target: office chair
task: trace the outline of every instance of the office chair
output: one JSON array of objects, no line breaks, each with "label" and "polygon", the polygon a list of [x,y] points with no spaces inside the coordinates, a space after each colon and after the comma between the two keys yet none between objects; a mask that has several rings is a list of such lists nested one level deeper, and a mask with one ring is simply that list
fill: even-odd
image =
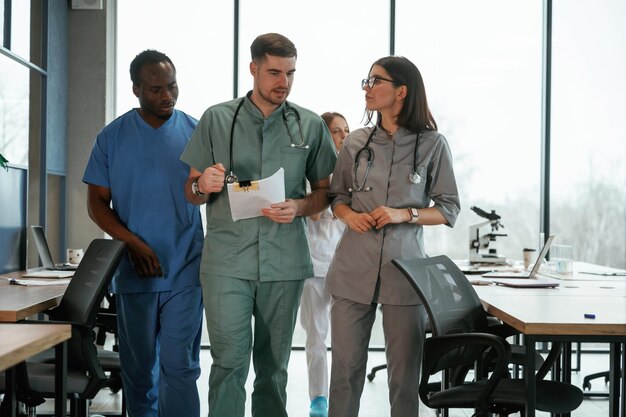
[{"label": "office chair", "polygon": [[[496,414],[505,415],[523,410],[525,406],[525,380],[507,378],[506,373],[510,365],[511,349],[505,338],[489,333],[487,315],[473,287],[456,265],[446,255],[431,258],[406,260],[394,259],[393,263],[405,276],[424,304],[431,324],[432,337],[425,339],[419,397],[427,407],[435,409],[461,408],[476,409],[476,415]],[[552,413],[569,413],[582,403],[583,395],[579,388],[566,383],[543,380],[559,353],[558,344],[553,344],[553,349],[536,376],[536,409]],[[440,389],[434,390],[428,386],[431,376],[442,372],[443,379]],[[475,366],[475,379],[467,381],[465,372],[457,372],[469,366]],[[490,364],[489,372],[485,370],[484,364]]]},{"label": "office chair", "polygon": [[[487,315],[488,327],[486,332],[505,338],[519,335],[519,332],[515,329],[501,322],[501,321],[494,317]],[[523,345],[515,344],[511,344],[511,363],[516,365],[516,370],[515,374],[519,373],[519,368],[525,364],[525,348]],[[387,364],[383,364],[372,367],[370,373],[367,374],[367,378],[370,382],[373,381],[377,372],[387,368]],[[535,352],[535,360],[536,370],[539,370],[544,362],[543,356],[539,352]],[[425,324],[425,330],[427,334],[431,334],[430,322]],[[466,367],[465,372],[469,371],[470,367]]]},{"label": "office chair", "polygon": [[[89,246],[58,307],[48,312],[50,321],[28,321],[24,323],[70,323],[72,327],[72,335],[68,343],[67,391],[70,402],[70,417],[87,417],[89,400],[93,399],[106,382],[107,377],[98,357],[95,341],[94,326],[97,314],[110,282],[124,253],[124,244],[118,240],[96,239]],[[17,399],[25,404],[29,416],[36,414],[35,408],[47,398],[54,398],[54,365],[37,359],[18,365],[17,374]]]},{"label": "office chair", "polygon": [[[95,325],[97,329],[96,336],[96,344],[98,348],[98,354],[99,360],[103,368],[109,375],[105,385],[110,389],[112,393],[116,393],[120,391],[123,385],[119,359],[119,346],[118,344],[119,336],[117,324],[117,313],[115,295],[108,292],[105,296],[106,305],[101,306],[96,316]],[[108,334],[112,336],[113,342],[110,350],[104,348]],[[122,394],[122,407],[125,408],[125,402]]]},{"label": "office chair", "polygon": [[588,375],[583,378],[583,390],[589,390],[584,392],[584,396],[589,397],[608,397],[610,393],[606,392],[591,392],[591,380],[603,378],[606,386],[609,382],[610,378],[610,371],[603,371]]}]

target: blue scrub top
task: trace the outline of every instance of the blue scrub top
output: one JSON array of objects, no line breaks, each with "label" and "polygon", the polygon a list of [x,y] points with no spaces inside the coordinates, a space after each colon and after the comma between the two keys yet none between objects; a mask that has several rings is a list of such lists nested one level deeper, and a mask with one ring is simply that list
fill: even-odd
[{"label": "blue scrub top", "polygon": [[179,159],[197,123],[196,119],[177,109],[162,127],[155,129],[143,120],[137,110],[133,109],[107,125],[98,135],[83,177],[83,182],[109,188],[112,196],[112,207],[126,227],[150,246],[158,257],[163,269],[164,277],[152,278],[140,278],[132,267],[129,257],[124,257],[113,280],[111,290],[115,293],[128,293],[166,291],[199,285],[199,270],[203,241],[202,223],[198,207],[188,203],[184,194],[184,185],[189,174],[189,166]]}]

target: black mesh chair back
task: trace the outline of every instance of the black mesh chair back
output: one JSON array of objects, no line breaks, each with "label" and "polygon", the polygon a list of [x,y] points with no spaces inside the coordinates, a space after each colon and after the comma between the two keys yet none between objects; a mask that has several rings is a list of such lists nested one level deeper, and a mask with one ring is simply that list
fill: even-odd
[{"label": "black mesh chair back", "polygon": [[50,318],[54,320],[70,321],[87,325],[93,326],[101,304],[108,291],[108,287],[124,252],[124,244],[120,241],[108,239],[95,239],[91,243],[70,282],[58,307],[50,312]]},{"label": "black mesh chair back", "polygon": [[[403,273],[424,303],[428,316],[433,336],[438,336],[467,333],[489,333],[487,317],[478,296],[465,276],[451,260],[443,255],[431,258],[404,260],[395,259],[392,261]],[[482,350],[482,346],[466,346],[439,358],[439,364],[433,370],[437,372],[444,369],[472,366],[479,356]]]},{"label": "black mesh chair back", "polygon": [[433,335],[442,336],[440,335],[474,332],[482,332],[487,330],[488,324],[485,313],[479,298],[471,284],[464,275],[450,259],[444,256],[436,256],[431,258],[406,260],[393,260],[394,264],[404,273],[410,283],[422,300],[428,300],[424,307],[427,309]]}]

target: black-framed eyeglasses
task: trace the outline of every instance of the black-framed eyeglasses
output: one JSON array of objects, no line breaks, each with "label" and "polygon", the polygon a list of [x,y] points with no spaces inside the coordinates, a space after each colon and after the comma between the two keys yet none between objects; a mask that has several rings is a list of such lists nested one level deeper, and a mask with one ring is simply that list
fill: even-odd
[{"label": "black-framed eyeglasses", "polygon": [[372,88],[382,80],[383,81],[387,81],[392,83],[396,82],[393,80],[378,76],[372,76],[361,81],[361,86],[363,90],[367,85],[367,87]]}]

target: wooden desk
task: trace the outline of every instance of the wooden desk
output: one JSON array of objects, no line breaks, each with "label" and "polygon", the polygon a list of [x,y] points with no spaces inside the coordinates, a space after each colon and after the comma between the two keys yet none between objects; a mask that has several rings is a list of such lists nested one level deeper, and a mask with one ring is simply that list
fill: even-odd
[{"label": "wooden desk", "polygon": [[67,349],[65,341],[71,337],[71,324],[0,324],[0,371],[5,370],[6,387],[5,400],[10,410],[10,415],[15,417],[15,376],[13,367],[19,363],[31,357],[52,347],[56,347],[55,394],[55,416],[66,416],[66,401]]},{"label": "wooden desk", "polygon": [[50,309],[58,305],[67,287],[67,284],[48,286],[30,286],[10,285],[7,278],[21,278],[22,272],[16,272],[14,273],[0,275],[0,322],[16,322],[24,319],[34,314],[40,313]]},{"label": "wooden desk", "polygon": [[[620,396],[621,400],[622,417],[624,414],[626,391],[621,383],[624,379],[622,362],[626,362],[626,292],[621,288],[603,288],[614,284],[621,286],[620,282],[607,284],[603,281],[570,286],[564,280],[559,288],[545,289],[524,289],[493,286],[474,286],[481,299],[486,311],[523,333],[526,350],[525,377],[527,388],[527,399],[526,416],[535,416],[535,344],[539,341],[568,342],[603,342],[610,343],[611,349],[610,400],[609,409],[611,417],[620,415]],[[569,357],[564,364],[563,379],[569,380]],[[595,314],[595,319],[585,318],[584,314]]]}]

